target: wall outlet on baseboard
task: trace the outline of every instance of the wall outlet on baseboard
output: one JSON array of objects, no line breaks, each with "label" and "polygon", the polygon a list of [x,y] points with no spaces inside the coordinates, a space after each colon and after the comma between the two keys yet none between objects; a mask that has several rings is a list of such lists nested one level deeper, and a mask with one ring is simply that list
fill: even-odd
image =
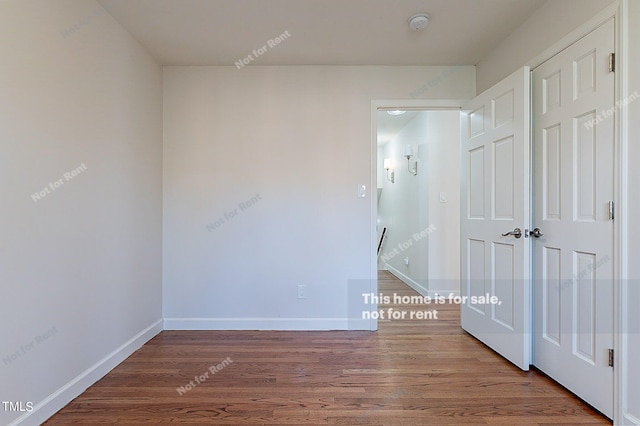
[{"label": "wall outlet on baseboard", "polygon": [[306,299],[307,297],[307,286],[305,285],[298,285],[297,288],[297,295],[298,299]]}]

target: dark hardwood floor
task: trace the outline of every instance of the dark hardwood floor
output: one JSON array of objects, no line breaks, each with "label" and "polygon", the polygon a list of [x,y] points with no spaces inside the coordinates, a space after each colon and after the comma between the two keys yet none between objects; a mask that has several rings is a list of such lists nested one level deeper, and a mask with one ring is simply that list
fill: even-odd
[{"label": "dark hardwood floor", "polygon": [[[142,424],[184,423],[189,424],[244,424],[441,425],[529,425],[612,424],[608,420],[567,391],[537,371],[522,372],[460,329],[458,306],[437,304],[438,319],[379,321],[379,332],[164,331],[45,423],[49,425]],[[418,295],[387,272],[380,272],[379,288],[384,294]],[[423,306],[402,306],[398,310],[425,310]]]}]

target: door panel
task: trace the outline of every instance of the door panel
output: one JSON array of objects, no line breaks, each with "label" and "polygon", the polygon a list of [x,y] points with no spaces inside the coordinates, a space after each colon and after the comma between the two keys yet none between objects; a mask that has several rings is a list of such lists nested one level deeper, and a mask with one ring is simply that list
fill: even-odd
[{"label": "door panel", "polygon": [[539,227],[544,235],[538,239],[533,238],[534,310],[534,365],[611,418],[613,414],[613,369],[608,366],[608,349],[613,347],[613,223],[608,216],[608,202],[614,199],[614,120],[605,112],[614,110],[614,75],[608,70],[609,54],[614,51],[614,24],[611,20],[543,64],[533,71],[534,197],[534,226]]},{"label": "door panel", "polygon": [[[462,151],[461,208],[461,257],[462,271],[461,292],[464,299],[461,308],[462,327],[471,334],[524,370],[530,367],[530,315],[529,244],[523,230],[529,223],[529,131],[530,73],[528,68],[523,68],[468,103],[463,109],[461,116]],[[520,238],[503,234],[520,227],[522,234]],[[480,300],[486,302],[487,296],[497,298],[499,303],[472,303]]]}]

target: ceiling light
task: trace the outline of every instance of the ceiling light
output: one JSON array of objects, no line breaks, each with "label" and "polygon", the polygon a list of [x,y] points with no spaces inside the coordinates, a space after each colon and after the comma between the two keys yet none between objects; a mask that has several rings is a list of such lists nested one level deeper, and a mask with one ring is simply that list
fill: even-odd
[{"label": "ceiling light", "polygon": [[386,112],[390,115],[395,116],[401,115],[406,113],[406,111],[404,110],[389,110]]},{"label": "ceiling light", "polygon": [[427,14],[425,13],[422,13],[414,15],[413,16],[409,18],[409,26],[411,30],[415,31],[419,31],[427,27],[427,26],[429,22],[429,18]]}]

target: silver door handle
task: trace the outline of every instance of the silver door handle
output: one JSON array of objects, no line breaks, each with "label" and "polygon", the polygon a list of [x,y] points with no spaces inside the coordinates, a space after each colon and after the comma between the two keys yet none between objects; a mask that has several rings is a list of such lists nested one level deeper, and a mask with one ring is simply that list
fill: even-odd
[{"label": "silver door handle", "polygon": [[521,238],[522,234],[522,232],[520,228],[515,228],[513,231],[502,234],[500,235],[505,236],[513,236],[517,239]]},{"label": "silver door handle", "polygon": [[540,229],[538,228],[536,228],[531,231],[529,231],[529,235],[536,238],[539,238],[545,234],[542,234]]}]

